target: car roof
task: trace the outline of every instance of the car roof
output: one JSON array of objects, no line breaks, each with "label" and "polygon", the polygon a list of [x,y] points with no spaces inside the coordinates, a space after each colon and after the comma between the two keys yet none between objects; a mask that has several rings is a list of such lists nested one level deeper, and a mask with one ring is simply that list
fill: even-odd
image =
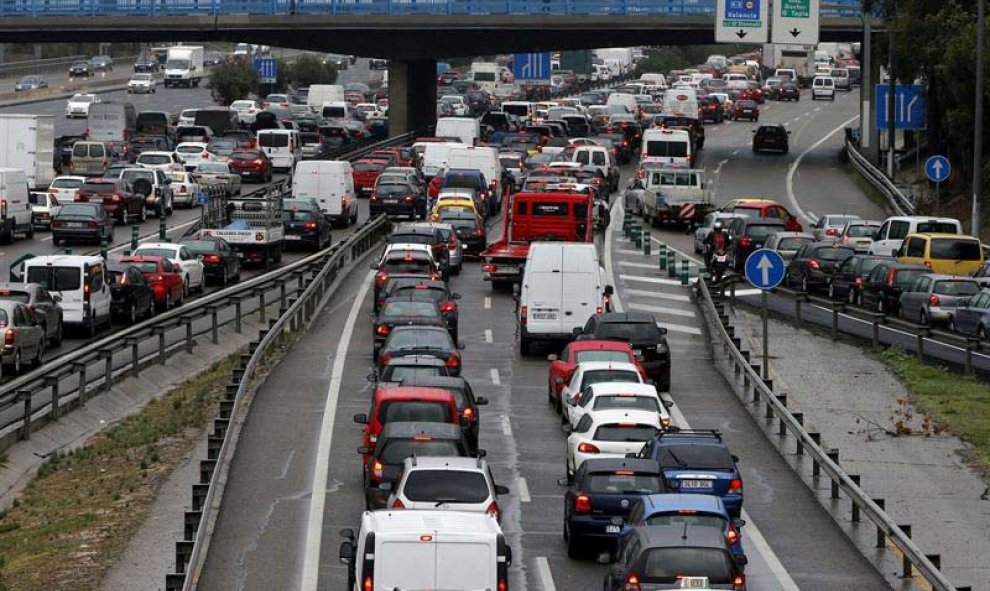
[{"label": "car roof", "polygon": [[462,430],[460,426],[446,423],[424,422],[387,422],[383,427],[381,434],[380,439],[393,438],[407,438],[419,435],[427,435],[439,439],[461,439],[462,435]]},{"label": "car roof", "polygon": [[906,238],[922,236],[920,237],[937,238],[941,239],[945,238],[958,239],[973,241],[978,239],[972,236],[962,234],[940,233],[914,233],[904,237]]},{"label": "car roof", "polygon": [[652,513],[676,510],[699,511],[722,514],[728,517],[728,512],[721,498],[714,495],[705,495],[693,493],[662,493],[660,494],[644,495],[642,499],[644,506],[644,516]]},{"label": "car roof", "polygon": [[660,474],[662,471],[657,461],[640,458],[591,458],[584,461],[584,465],[588,472],[598,472],[609,471],[630,470],[642,473]]},{"label": "car roof", "polygon": [[374,396],[380,401],[391,400],[413,400],[436,401],[446,402],[453,399],[453,395],[447,390],[422,386],[382,386],[377,389]]},{"label": "car roof", "polygon": [[591,416],[593,425],[597,425],[621,423],[654,424],[658,424],[661,414],[656,411],[650,411],[635,409],[610,409],[591,412],[585,416]]},{"label": "car roof", "polygon": [[485,473],[487,469],[487,464],[484,459],[468,457],[448,456],[422,456],[420,457],[408,457],[404,462],[404,471],[427,470],[445,470],[478,472]]},{"label": "car roof", "polygon": [[402,366],[407,367],[413,366],[420,367],[445,367],[445,362],[441,359],[428,355],[408,355],[391,359],[386,363],[386,367]]},{"label": "car roof", "polygon": [[626,352],[631,351],[631,344],[626,341],[616,340],[594,339],[589,340],[573,341],[568,345],[571,351],[604,350],[621,351]]},{"label": "car roof", "polygon": [[592,396],[623,394],[641,395],[652,396],[659,396],[655,386],[650,384],[642,383],[607,382],[590,385]]}]

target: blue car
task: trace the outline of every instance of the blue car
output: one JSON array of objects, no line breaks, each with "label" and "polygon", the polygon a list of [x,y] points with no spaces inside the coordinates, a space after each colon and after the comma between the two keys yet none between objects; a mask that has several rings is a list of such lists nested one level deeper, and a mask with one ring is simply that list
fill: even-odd
[{"label": "blue car", "polygon": [[662,472],[655,461],[629,458],[597,458],[587,460],[580,466],[569,484],[565,478],[557,482],[568,487],[565,497],[564,535],[569,556],[575,558],[588,547],[600,547],[613,555],[617,549],[617,543],[622,533],[624,520],[630,510],[643,496],[665,492]]},{"label": "blue car", "polygon": [[644,445],[638,457],[657,461],[663,470],[666,487],[671,492],[714,495],[720,497],[732,517],[740,517],[743,501],[743,483],[737,465],[738,458],[730,453],[719,432],[714,430],[681,430],[677,432],[660,432]]},{"label": "blue car", "polygon": [[741,528],[745,525],[745,521],[731,517],[725,505],[720,498],[713,495],[668,493],[644,496],[630,510],[623,533],[624,536],[631,528],[640,526],[695,525],[712,526],[720,528],[724,533],[727,545],[736,558],[744,555],[742,544]]},{"label": "blue car", "polygon": [[990,292],[985,290],[973,296],[968,300],[956,307],[950,319],[950,329],[964,334],[976,336],[984,339],[990,336]]}]

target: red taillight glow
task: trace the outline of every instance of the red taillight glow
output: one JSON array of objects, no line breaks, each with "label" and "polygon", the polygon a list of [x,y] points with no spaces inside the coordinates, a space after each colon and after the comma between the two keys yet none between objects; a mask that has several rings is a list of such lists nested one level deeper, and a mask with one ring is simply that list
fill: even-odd
[{"label": "red taillight glow", "polygon": [[742,236],[739,240],[740,246],[745,247],[743,248],[748,248],[752,243],[751,239],[747,236]]},{"label": "red taillight glow", "polygon": [[934,294],[930,296],[929,300],[929,304],[933,306],[938,306],[940,302],[939,298],[938,296]]},{"label": "red taillight glow", "polygon": [[743,591],[745,588],[745,576],[741,574],[734,576],[733,585],[733,589],[737,591]]},{"label": "red taillight glow", "polygon": [[887,282],[887,287],[893,287],[895,283],[895,281],[896,271],[892,270],[891,270],[888,277]]},{"label": "red taillight glow", "polygon": [[863,278],[858,276],[855,280],[855,284],[857,288],[861,288],[863,285]]},{"label": "red taillight glow", "polygon": [[450,368],[456,368],[460,366],[461,362],[459,355],[453,354],[446,360],[445,365]]},{"label": "red taillight glow", "polygon": [[384,466],[379,460],[375,460],[372,465],[371,476],[373,480],[381,480],[383,477],[383,472]]},{"label": "red taillight glow", "polygon": [[376,329],[375,333],[381,336],[386,336],[390,333],[390,329],[388,326],[384,325],[379,325]]},{"label": "red taillight glow", "polygon": [[[482,271],[486,273],[491,273],[495,272],[495,268],[496,268],[494,264],[483,264],[482,267]],[[480,234],[481,230],[479,229],[478,231],[480,236]]]},{"label": "red taillight glow", "polygon": [[363,585],[363,591],[373,591],[373,578],[370,576],[364,578]]},{"label": "red taillight glow", "polygon": [[404,503],[402,503],[401,499],[396,498],[393,503],[392,506],[393,509],[405,509]]},{"label": "red taillight glow", "polygon": [[474,413],[473,409],[469,407],[466,407],[462,412],[462,416],[468,419],[472,419],[473,420],[475,416]]},{"label": "red taillight glow", "polygon": [[830,228],[826,230],[825,235],[828,236],[837,236],[839,235],[838,230]]},{"label": "red taillight glow", "polygon": [[456,311],[456,305],[452,302],[446,302],[441,305],[440,310],[444,313],[451,313]]},{"label": "red taillight glow", "polygon": [[209,263],[219,263],[222,261],[221,260],[220,256],[216,255],[208,255],[204,256],[203,261]]},{"label": "red taillight glow", "polygon": [[520,307],[520,316],[521,322],[522,324],[526,324],[528,319],[528,306],[524,305]]},{"label": "red taillight glow", "polygon": [[577,447],[577,452],[582,453],[592,454],[596,454],[600,453],[599,448],[593,444],[585,442],[581,442]]},{"label": "red taillight glow", "polygon": [[384,286],[388,278],[388,274],[385,272],[380,272],[376,274],[375,282],[376,280],[376,286],[380,288]]},{"label": "red taillight glow", "polygon": [[498,517],[500,511],[497,502],[492,501],[486,509],[486,513],[493,516]]},{"label": "red taillight glow", "polygon": [[11,328],[6,328],[4,335],[4,341],[5,345],[13,345],[15,342],[15,331]]},{"label": "red taillight glow", "polygon": [[640,591],[640,585],[638,577],[634,574],[629,574],[626,580],[623,591]]},{"label": "red taillight glow", "polygon": [[741,479],[733,479],[730,483],[728,492],[731,494],[742,494],[743,484]]},{"label": "red taillight glow", "polygon": [[313,230],[317,229],[317,223],[313,222],[308,222],[304,224],[304,228],[308,230]]},{"label": "red taillight glow", "polygon": [[820,266],[819,262],[815,259],[811,259],[808,263],[808,267],[813,270],[820,270]]},{"label": "red taillight glow", "polygon": [[591,505],[590,498],[586,495],[578,495],[574,500],[574,510],[579,513],[591,511]]}]

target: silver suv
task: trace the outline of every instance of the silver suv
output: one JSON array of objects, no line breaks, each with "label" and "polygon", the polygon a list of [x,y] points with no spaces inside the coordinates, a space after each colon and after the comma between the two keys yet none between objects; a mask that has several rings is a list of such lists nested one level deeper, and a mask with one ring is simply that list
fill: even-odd
[{"label": "silver suv", "polygon": [[389,508],[448,510],[489,513],[500,519],[501,515],[498,497],[509,492],[506,487],[495,484],[487,462],[481,458],[451,457],[414,457],[404,460],[402,476],[390,494],[387,504]]}]

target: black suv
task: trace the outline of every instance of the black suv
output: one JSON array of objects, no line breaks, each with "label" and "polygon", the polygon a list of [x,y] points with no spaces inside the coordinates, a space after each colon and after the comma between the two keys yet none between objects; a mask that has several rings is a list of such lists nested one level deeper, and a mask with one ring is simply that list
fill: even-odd
[{"label": "black suv", "polygon": [[770,234],[787,231],[785,220],[780,219],[760,218],[750,218],[740,217],[732,220],[728,229],[729,237],[731,241],[730,247],[731,265],[735,273],[741,273],[747,258],[753,251],[762,248]]},{"label": "black suv", "polygon": [[417,225],[407,224],[401,226],[391,233],[386,239],[386,244],[418,244],[429,245],[434,258],[440,267],[445,281],[449,279],[449,256],[448,245],[439,229],[428,225]]},{"label": "black suv", "polygon": [[433,280],[410,277],[400,277],[389,280],[379,294],[379,299],[374,302],[374,311],[377,315],[386,299],[400,296],[435,302],[440,308],[446,325],[454,340],[458,342],[458,308],[456,302],[461,296],[456,293],[451,292],[447,283],[441,280]]},{"label": "black suv", "polygon": [[605,576],[604,591],[621,591],[625,589],[647,587],[651,589],[670,589],[683,588],[680,573],[688,573],[692,576],[707,577],[708,583],[707,589],[727,589],[745,591],[745,576],[742,570],[747,561],[745,557],[734,557],[727,546],[724,531],[719,527],[703,525],[666,525],[662,526],[642,526],[634,528],[622,539],[616,563]]},{"label": "black suv", "polygon": [[402,379],[399,385],[403,387],[415,387],[438,388],[450,391],[454,396],[457,407],[461,415],[463,428],[472,453],[476,453],[478,449],[480,425],[480,415],[478,406],[488,405],[488,398],[481,396],[476,396],[469,383],[464,377],[431,377],[420,375],[416,375]]},{"label": "black suv", "polygon": [[666,339],[667,328],[658,327],[655,317],[649,312],[607,312],[591,316],[583,329],[574,329],[579,340],[622,340],[630,343],[637,358],[655,384],[658,390],[665,392],[670,390],[670,373],[671,369],[670,352]]},{"label": "black suv", "polygon": [[774,150],[779,151],[785,154],[789,151],[789,137],[790,132],[782,125],[762,125],[754,131],[752,147],[754,153],[766,150]]}]

